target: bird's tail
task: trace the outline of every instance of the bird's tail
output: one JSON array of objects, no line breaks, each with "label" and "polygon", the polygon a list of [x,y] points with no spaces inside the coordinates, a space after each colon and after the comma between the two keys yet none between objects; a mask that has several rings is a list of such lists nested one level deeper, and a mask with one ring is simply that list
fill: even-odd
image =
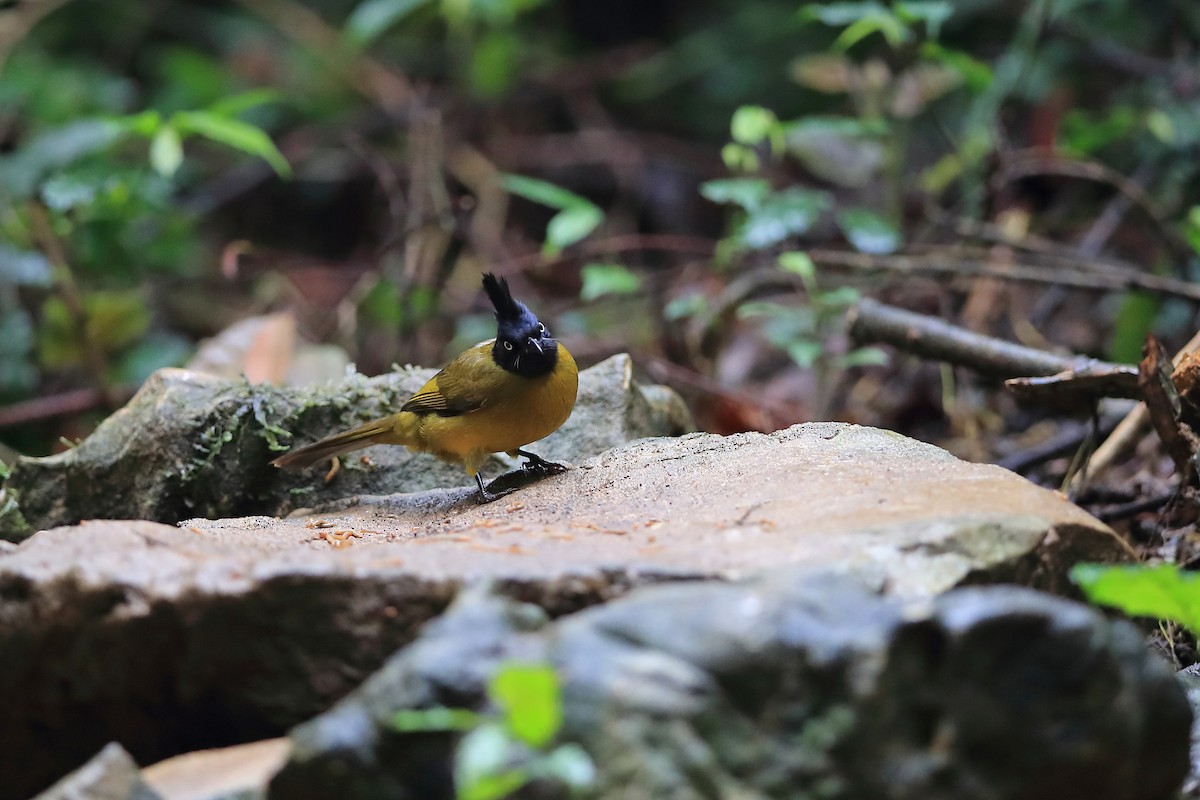
[{"label": "bird's tail", "polygon": [[278,468],[297,468],[306,467],[343,453],[360,449],[378,443],[398,443],[394,424],[395,418],[390,417],[367,423],[354,429],[333,435],[308,445],[290,451],[270,463]]}]

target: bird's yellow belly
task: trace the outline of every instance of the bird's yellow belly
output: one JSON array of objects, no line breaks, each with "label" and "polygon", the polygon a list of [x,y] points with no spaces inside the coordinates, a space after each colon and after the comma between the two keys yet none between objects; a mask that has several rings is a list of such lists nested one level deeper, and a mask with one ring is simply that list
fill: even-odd
[{"label": "bird's yellow belly", "polygon": [[576,399],[578,378],[575,370],[560,369],[543,378],[522,379],[516,390],[494,400],[478,410],[458,416],[442,417],[432,414],[421,417],[419,438],[423,449],[449,460],[462,462],[472,474],[489,454],[511,451],[547,436],[559,428],[569,417]]}]

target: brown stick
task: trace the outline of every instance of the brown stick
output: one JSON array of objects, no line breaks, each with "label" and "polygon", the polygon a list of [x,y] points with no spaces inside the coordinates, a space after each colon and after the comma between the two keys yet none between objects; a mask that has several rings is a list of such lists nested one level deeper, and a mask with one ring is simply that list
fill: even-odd
[{"label": "brown stick", "polygon": [[1084,357],[1059,355],[976,333],[935,318],[886,305],[868,298],[861,300],[851,312],[850,335],[858,342],[883,342],[928,359],[942,361],[967,367],[979,372],[1000,377],[1046,376],[1068,371],[1089,368],[1118,367]]}]

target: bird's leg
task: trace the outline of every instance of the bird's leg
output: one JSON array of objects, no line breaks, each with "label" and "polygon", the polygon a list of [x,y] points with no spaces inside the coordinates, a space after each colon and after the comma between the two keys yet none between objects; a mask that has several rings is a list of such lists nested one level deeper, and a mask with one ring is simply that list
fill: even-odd
[{"label": "bird's leg", "polygon": [[523,449],[519,448],[512,451],[508,451],[508,455],[515,457],[519,456],[528,460],[522,467],[523,470],[529,472],[538,472],[544,474],[555,474],[564,472],[568,469],[564,465],[548,461],[533,453]]},{"label": "bird's leg", "polygon": [[477,482],[480,503],[484,504],[493,502],[515,491],[515,487],[496,492],[489,492],[485,487],[481,475],[477,472],[474,476]]}]

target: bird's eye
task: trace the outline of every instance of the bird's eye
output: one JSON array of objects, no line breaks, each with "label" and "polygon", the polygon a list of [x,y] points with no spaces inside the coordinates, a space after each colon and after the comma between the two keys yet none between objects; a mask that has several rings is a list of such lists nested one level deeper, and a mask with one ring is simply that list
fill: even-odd
[{"label": "bird's eye", "polygon": [[539,334],[540,333],[544,334],[547,332],[546,328],[544,324],[539,322],[538,327]]},{"label": "bird's eye", "polygon": [[508,341],[504,341],[503,344],[504,348],[509,351],[513,350],[513,345],[512,343]]}]

